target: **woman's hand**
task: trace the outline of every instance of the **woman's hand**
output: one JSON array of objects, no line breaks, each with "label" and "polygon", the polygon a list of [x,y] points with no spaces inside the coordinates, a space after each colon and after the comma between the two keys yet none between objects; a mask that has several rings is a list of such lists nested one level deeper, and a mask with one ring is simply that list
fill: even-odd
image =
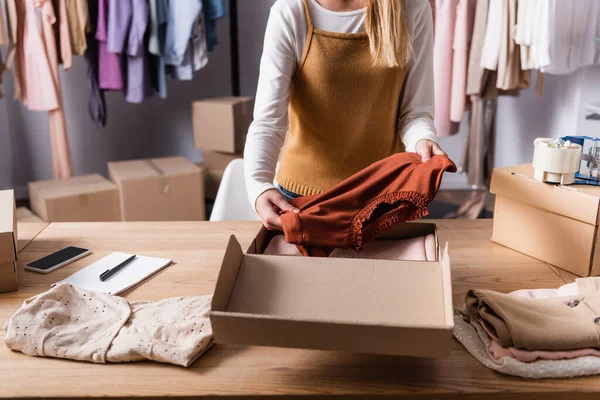
[{"label": "woman's hand", "polygon": [[416,145],[415,152],[422,157],[422,162],[426,162],[434,156],[441,155],[446,155],[446,153],[442,150],[438,144],[430,140],[426,139],[421,139],[423,140],[418,141]]},{"label": "woman's hand", "polygon": [[256,201],[256,210],[261,218],[265,227],[270,230],[281,230],[282,228],[279,212],[289,210],[298,213],[299,210],[286,201],[282,194],[276,189],[270,189],[261,194]]}]

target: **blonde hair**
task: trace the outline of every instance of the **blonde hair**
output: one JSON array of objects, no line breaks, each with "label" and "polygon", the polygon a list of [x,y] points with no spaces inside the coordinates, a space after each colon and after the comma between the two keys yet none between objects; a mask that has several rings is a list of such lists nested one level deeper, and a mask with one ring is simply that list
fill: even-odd
[{"label": "blonde hair", "polygon": [[368,0],[367,11],[365,25],[370,41],[370,49],[375,64],[381,66],[393,68],[394,67],[405,67],[408,63],[412,54],[412,45],[407,24],[404,0]]}]

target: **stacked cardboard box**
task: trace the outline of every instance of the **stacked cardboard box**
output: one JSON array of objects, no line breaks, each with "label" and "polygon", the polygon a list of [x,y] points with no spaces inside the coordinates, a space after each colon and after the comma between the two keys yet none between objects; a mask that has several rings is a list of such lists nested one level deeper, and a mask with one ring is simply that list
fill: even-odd
[{"label": "stacked cardboard box", "polygon": [[205,219],[204,176],[203,169],[198,167],[183,157],[165,158],[112,162],[108,164],[109,172],[112,182],[98,174],[79,176],[68,179],[31,182],[29,188],[32,210],[45,222],[88,222],[111,221],[200,221]]},{"label": "stacked cardboard box", "polygon": [[119,200],[118,189],[116,185],[98,174],[73,177],[69,179],[40,181],[29,183],[29,192],[32,210],[36,214],[46,222],[91,222],[120,221]]},{"label": "stacked cardboard box", "polygon": [[195,146],[204,151],[204,162],[195,165],[182,157],[111,162],[108,166],[111,182],[98,174],[75,177],[70,179],[30,182],[29,187],[32,211],[43,220],[49,222],[137,221],[172,221],[205,220],[205,198],[215,199],[226,167],[234,159],[241,158],[247,132],[253,117],[254,99],[246,97],[223,97],[194,102],[192,108]]},{"label": "stacked cardboard box", "polygon": [[225,169],[229,163],[235,159],[243,158],[243,153],[229,154],[214,151],[204,150],[203,153],[203,162],[196,165],[204,169],[205,173],[204,179],[205,189],[205,194],[206,198],[214,200],[218,191]]},{"label": "stacked cardboard box", "polygon": [[246,134],[253,118],[254,99],[246,97],[223,97],[193,102],[192,109],[195,147],[203,150],[204,156],[204,161],[198,165],[205,169],[205,193],[207,198],[215,199],[226,166],[234,159],[243,157],[242,153],[245,143]]},{"label": "stacked cardboard box", "polygon": [[0,293],[16,291],[18,286],[17,265],[17,229],[16,206],[14,194],[13,190],[0,191]]},{"label": "stacked cardboard box", "polygon": [[111,180],[117,184],[120,201],[120,212],[123,221],[198,221],[205,220],[205,209],[203,175],[203,170],[183,157],[166,158],[113,162],[108,165]]}]

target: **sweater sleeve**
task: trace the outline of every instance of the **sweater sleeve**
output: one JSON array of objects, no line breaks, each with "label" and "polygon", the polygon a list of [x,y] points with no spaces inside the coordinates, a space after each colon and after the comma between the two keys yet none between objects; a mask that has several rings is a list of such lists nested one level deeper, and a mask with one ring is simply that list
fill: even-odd
[{"label": "sweater sleeve", "polygon": [[244,160],[245,180],[250,202],[254,206],[257,198],[265,191],[274,188],[273,184],[277,162],[285,137],[288,127],[288,111],[291,81],[296,67],[296,41],[292,29],[294,24],[293,17],[282,11],[276,2],[271,10],[266,30],[254,111],[254,120],[249,129],[244,152]]},{"label": "sweater sleeve", "polygon": [[399,120],[399,129],[400,137],[405,146],[407,152],[414,152],[417,143],[421,140],[425,139],[437,142],[437,138],[434,123],[434,107],[433,62],[433,23],[432,10],[429,2],[419,2],[408,9],[409,18],[413,21],[412,31],[413,35],[412,43],[413,49],[413,56],[408,65],[404,86],[401,97]]}]

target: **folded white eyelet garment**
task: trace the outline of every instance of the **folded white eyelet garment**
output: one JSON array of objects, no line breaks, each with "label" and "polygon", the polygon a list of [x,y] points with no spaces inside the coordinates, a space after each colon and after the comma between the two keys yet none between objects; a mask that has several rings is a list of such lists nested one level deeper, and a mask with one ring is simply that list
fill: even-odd
[{"label": "folded white eyelet garment", "polygon": [[62,358],[97,363],[116,363],[148,360],[187,367],[213,345],[212,330],[208,316],[212,296],[178,297],[155,302],[130,302],[120,297],[84,290],[69,284],[60,284],[46,292],[26,300],[21,307],[5,324],[5,344],[9,349],[33,356]]}]

